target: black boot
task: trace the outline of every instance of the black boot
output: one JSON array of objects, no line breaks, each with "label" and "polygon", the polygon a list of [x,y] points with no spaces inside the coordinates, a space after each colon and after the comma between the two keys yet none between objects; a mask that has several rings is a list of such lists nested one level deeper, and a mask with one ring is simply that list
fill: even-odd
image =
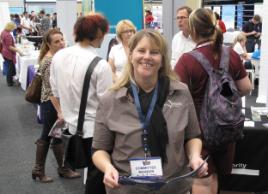
[{"label": "black boot", "polygon": [[39,139],[40,140],[37,140],[35,144],[37,145],[36,156],[36,161],[35,166],[32,171],[32,177],[35,181],[36,178],[39,178],[40,182],[44,183],[53,182],[53,180],[52,178],[45,175],[45,163],[49,147],[49,143]]},{"label": "black boot", "polygon": [[59,167],[58,168],[58,173],[60,177],[68,178],[72,179],[73,178],[77,178],[81,177],[80,173],[76,172],[71,169],[67,167],[65,167],[64,162],[64,146],[61,142],[60,144],[55,144],[52,146],[53,152],[54,154]]}]

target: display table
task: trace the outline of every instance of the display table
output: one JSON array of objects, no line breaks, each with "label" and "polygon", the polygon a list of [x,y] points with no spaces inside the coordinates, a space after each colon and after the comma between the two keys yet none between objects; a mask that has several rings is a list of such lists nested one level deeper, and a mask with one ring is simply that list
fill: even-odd
[{"label": "display table", "polygon": [[[220,176],[220,186],[221,190],[235,191],[248,192],[262,192],[268,190],[268,129],[266,125],[268,123],[268,119],[267,115],[265,116],[261,116],[261,121],[255,123],[255,127],[245,127],[244,132],[245,136],[241,141],[237,142],[236,148],[236,152],[233,164],[232,174],[223,176]],[[252,118],[250,107],[246,107],[246,118]],[[252,106],[258,106],[260,105],[252,104]]]},{"label": "display table", "polygon": [[27,84],[27,74],[28,66],[32,65],[36,65],[38,62],[39,51],[33,51],[29,54],[31,55],[23,56],[18,56],[17,67],[18,65],[19,75],[19,81],[21,84],[21,88],[24,90],[26,90]]},{"label": "display table", "polygon": [[29,84],[30,84],[33,79],[35,75],[37,70],[34,65],[29,65],[28,68],[27,73],[27,77],[26,88],[27,88]]}]

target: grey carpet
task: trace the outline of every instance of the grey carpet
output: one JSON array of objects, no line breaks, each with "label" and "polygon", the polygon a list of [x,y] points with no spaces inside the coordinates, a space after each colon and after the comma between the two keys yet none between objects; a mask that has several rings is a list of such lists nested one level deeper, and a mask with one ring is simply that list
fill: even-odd
[{"label": "grey carpet", "polygon": [[35,145],[34,143],[41,133],[42,126],[36,122],[36,107],[24,100],[24,91],[19,86],[7,87],[5,77],[2,76],[2,72],[0,70],[0,148],[0,194],[80,194],[84,193],[84,187],[82,178],[71,180],[63,179],[58,176],[56,171],[57,167],[54,156],[50,150],[48,155],[46,167],[46,174],[53,177],[54,183],[42,184],[31,179],[31,171],[34,164],[35,156]]}]

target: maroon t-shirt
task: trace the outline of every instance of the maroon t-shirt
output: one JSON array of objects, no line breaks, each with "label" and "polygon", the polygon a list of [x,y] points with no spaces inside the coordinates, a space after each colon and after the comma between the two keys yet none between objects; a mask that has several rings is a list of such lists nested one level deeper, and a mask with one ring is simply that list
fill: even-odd
[{"label": "maroon t-shirt", "polygon": [[[174,70],[179,76],[181,81],[187,84],[189,88],[193,98],[198,116],[200,111],[208,79],[208,75],[201,65],[193,56],[188,53],[184,53],[180,58],[176,65]],[[232,49],[230,49],[230,56],[229,71],[234,80],[235,81],[239,80],[247,76],[246,70],[245,69],[238,54]],[[219,56],[216,60],[213,56],[213,50],[212,45],[207,45],[195,49],[199,51],[207,58],[212,66],[217,69],[219,68],[220,58]]]},{"label": "maroon t-shirt", "polygon": [[[181,81],[187,84],[189,88],[193,98],[195,105],[198,118],[199,116],[201,107],[208,79],[208,75],[201,65],[193,56],[188,53],[186,53],[181,56],[174,69],[179,76]],[[231,172],[232,166],[235,150],[235,144],[232,143],[228,145],[225,152],[219,154],[215,154],[211,153],[203,147],[202,150],[202,155],[205,156],[210,153],[210,158],[208,162],[208,175],[219,171],[224,174],[227,174]],[[230,48],[230,54],[229,71],[235,82],[236,81],[242,79],[247,76],[246,70],[245,69],[238,54]],[[212,45],[208,45],[203,47],[195,48],[199,51],[203,53],[213,67],[219,69],[220,57],[218,59],[214,59],[213,54],[213,50]]]},{"label": "maroon t-shirt", "polygon": [[13,38],[9,31],[3,30],[5,31],[2,31],[1,35],[1,39],[3,47],[2,52],[2,56],[5,58],[13,61],[13,64],[16,64],[16,52],[10,50],[9,47],[11,46],[15,47],[14,39]]}]

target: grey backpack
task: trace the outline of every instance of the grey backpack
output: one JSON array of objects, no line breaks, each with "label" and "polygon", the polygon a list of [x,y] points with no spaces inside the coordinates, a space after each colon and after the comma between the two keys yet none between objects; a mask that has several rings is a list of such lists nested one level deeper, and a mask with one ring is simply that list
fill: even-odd
[{"label": "grey backpack", "polygon": [[242,139],[243,135],[244,119],[246,118],[242,112],[242,108],[241,97],[233,79],[229,72],[229,54],[230,50],[229,47],[223,46],[222,51],[220,65],[220,69],[214,69],[213,67],[204,55],[200,52],[196,50],[191,51],[190,53],[202,66],[209,76],[204,97],[201,108],[200,113],[200,125],[203,131],[204,145],[207,148],[211,150],[216,150],[226,146],[230,143]]}]

